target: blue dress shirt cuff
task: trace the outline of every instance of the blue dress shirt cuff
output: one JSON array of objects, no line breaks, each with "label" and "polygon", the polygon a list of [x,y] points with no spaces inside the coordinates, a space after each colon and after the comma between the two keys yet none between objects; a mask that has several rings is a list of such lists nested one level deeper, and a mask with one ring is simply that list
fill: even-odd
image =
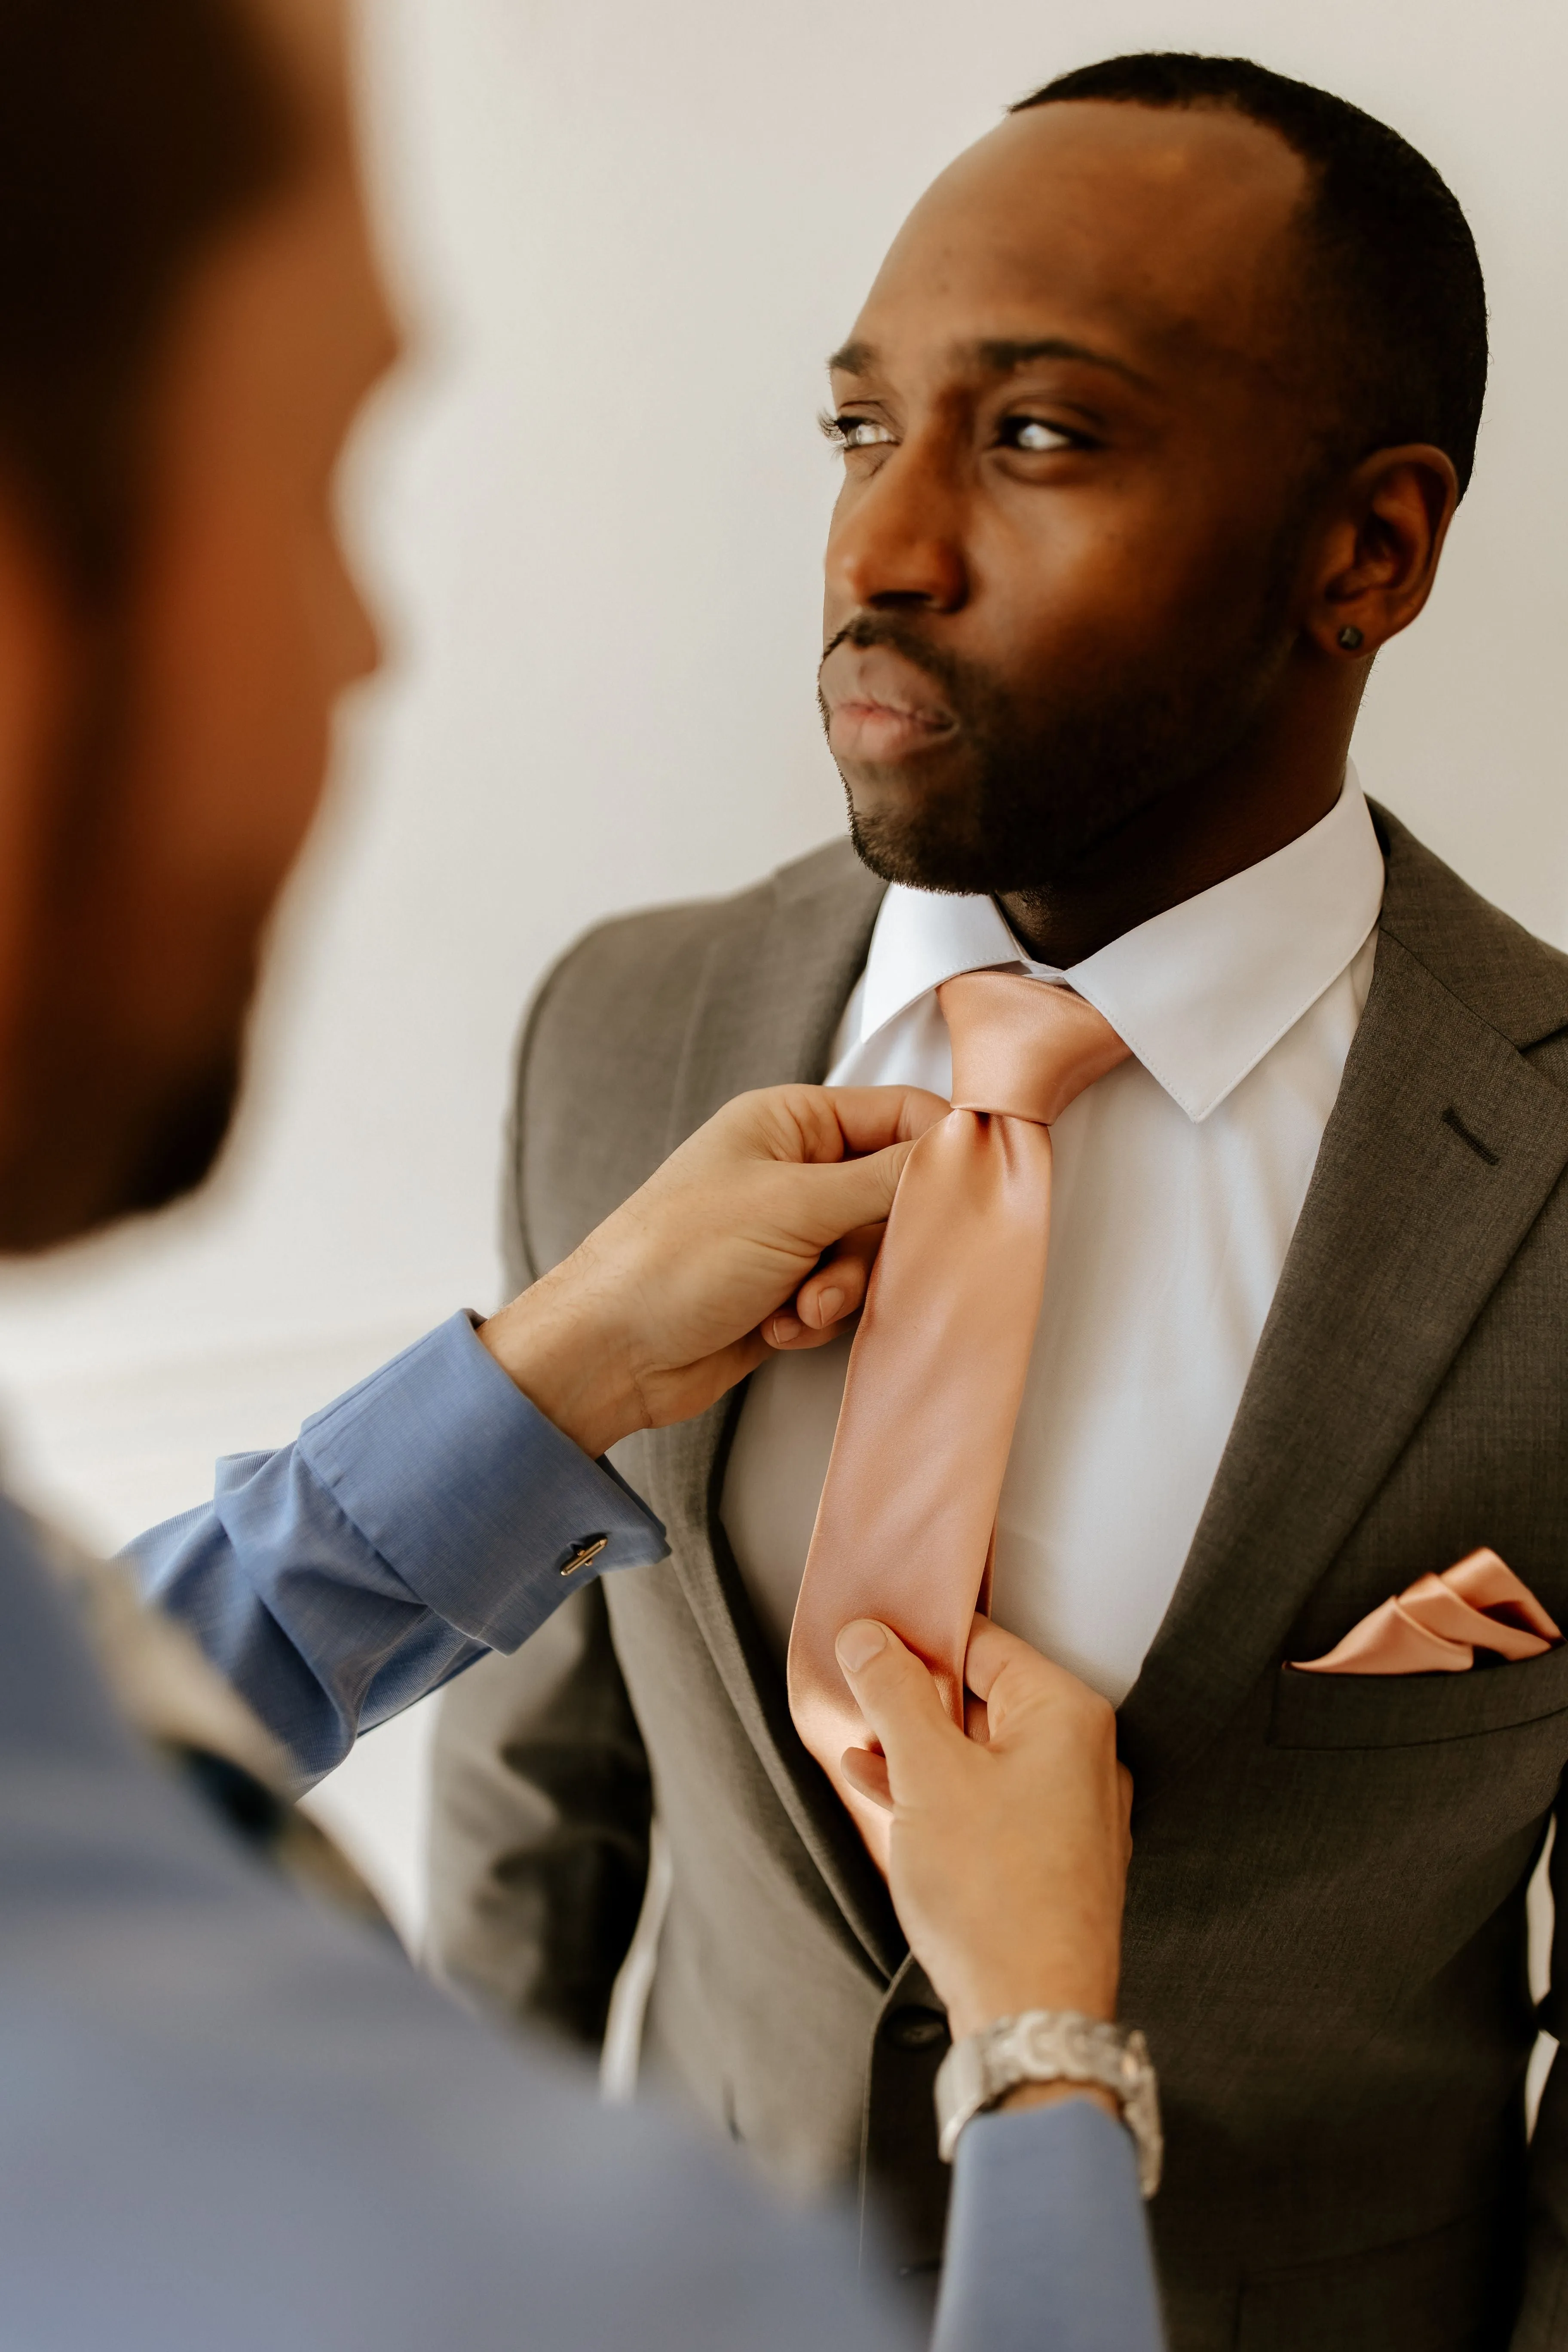
[{"label": "blue dress shirt cuff", "polygon": [[307,1423],[295,1444],[219,1462],[212,1502],[143,1535],[131,1548],[145,1592],[188,1626],[213,1661],[289,1749],[303,1781],[333,1769],[361,1732],[411,1705],[492,1649],[515,1650],[579,1589],[607,1569],[654,1563],[667,1553],[662,1526],[609,1467],[588,1459],[521,1395],[459,1314]]},{"label": "blue dress shirt cuff", "polygon": [[[469,1316],[458,1313],[304,1423],[298,1441],[299,1458],[417,1599],[473,1641],[509,1654],[529,1638],[569,1593],[607,1570],[652,1564],[668,1554],[663,1526],[606,1462],[591,1460],[528,1401],[479,1340]],[[603,1546],[575,1574],[563,1574],[575,1555]]]}]

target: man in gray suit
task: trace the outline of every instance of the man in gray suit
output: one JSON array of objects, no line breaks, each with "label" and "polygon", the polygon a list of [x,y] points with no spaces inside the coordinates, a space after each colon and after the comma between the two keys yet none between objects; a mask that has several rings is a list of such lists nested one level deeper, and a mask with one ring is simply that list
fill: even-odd
[{"label": "man in gray suit", "polygon": [[[1133,1055],[1058,1120],[1051,1272],[997,1526],[994,1613],[1115,1699],[1138,1792],[1124,1990],[1163,2074],[1171,2159],[1154,2220],[1170,2326],[1183,2352],[1437,2352],[1561,2345],[1568,2327],[1568,2086],[1552,2079],[1527,2148],[1523,2083],[1539,2021],[1527,1994],[1525,1901],[1568,1756],[1568,1651],[1461,1675],[1297,1675],[1394,1591],[1489,1544],[1562,1624],[1567,1606],[1568,962],[1496,912],[1362,795],[1346,755],[1371,657],[1421,613],[1473,455],[1487,362],[1482,280],[1458,205],[1402,140],[1341,102],[1233,59],[1119,59],[1049,86],[952,168],[915,209],[832,371],[846,478],[830,536],[822,699],[856,835],[731,901],[649,913],[595,931],[545,982],[522,1039],[507,1234],[520,1282],[548,1268],[682,1136],[737,1089],[787,1076],[946,1084],[938,983],[987,964],[1066,979],[1110,1019]],[[637,1912],[658,1811],[638,1960],[657,1947],[644,2054],[781,2174],[874,2183],[900,2211],[910,2263],[935,2260],[945,2192],[928,2105],[948,2028],[858,1836],[790,1721],[782,1659],[845,1373],[843,1346],[773,1363],[737,1403],[625,1448],[622,1467],[669,1526],[671,1559],[608,1579],[541,1648],[479,1670],[447,1702],[441,1738],[437,1926],[447,1966],[506,2005],[598,2035]]]}]

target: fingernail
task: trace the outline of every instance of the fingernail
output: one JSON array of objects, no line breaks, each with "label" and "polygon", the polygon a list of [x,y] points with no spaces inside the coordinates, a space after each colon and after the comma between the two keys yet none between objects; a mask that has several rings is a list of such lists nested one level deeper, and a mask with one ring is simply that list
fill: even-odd
[{"label": "fingernail", "polygon": [[840,1663],[848,1673],[858,1672],[887,1644],[885,1628],[876,1621],[861,1620],[852,1622],[842,1629],[837,1638],[836,1652]]},{"label": "fingernail", "polygon": [[783,1346],[798,1337],[804,1328],[799,1318],[793,1314],[780,1312],[771,1319],[764,1335],[773,1346]]},{"label": "fingernail", "polygon": [[838,1287],[832,1287],[819,1294],[817,1304],[822,1321],[825,1326],[838,1319],[844,1309],[845,1295]]}]

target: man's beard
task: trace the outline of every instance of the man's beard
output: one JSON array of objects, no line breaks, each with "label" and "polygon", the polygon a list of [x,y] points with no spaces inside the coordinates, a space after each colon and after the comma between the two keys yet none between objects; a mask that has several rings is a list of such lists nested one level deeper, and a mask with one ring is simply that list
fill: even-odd
[{"label": "man's beard", "polygon": [[243,1057],[237,1038],[226,1052],[220,1053],[205,1069],[184,1076],[159,1101],[152,1105],[131,1142],[107,1213],[113,1216],[147,1213],[164,1207],[198,1189],[211,1173],[228,1137],[241,1089]]},{"label": "man's beard", "polygon": [[1224,656],[1175,664],[1166,677],[1136,679],[1084,674],[1025,697],[1004,688],[989,671],[931,644],[919,625],[896,614],[861,614],[833,642],[895,650],[933,679],[959,728],[951,751],[937,748],[928,789],[906,783],[896,809],[857,806],[854,763],[842,763],[854,845],[866,866],[884,879],[938,893],[1049,896],[1110,847],[1127,824],[1169,794],[1180,794],[1219,766],[1247,737],[1289,650],[1282,580],[1255,629]]},{"label": "man's beard", "polygon": [[15,1061],[0,1148],[0,1252],[27,1252],[53,1247],[130,1216],[159,1210],[195,1190],[209,1176],[228,1135],[241,1086],[244,1038],[237,1018],[234,1036],[210,1047],[203,1066],[172,1069],[150,1066],[131,1043],[61,1007],[44,1013],[35,999],[26,1050]]},{"label": "man's beard", "polygon": [[53,854],[40,865],[38,910],[0,1105],[0,1252],[22,1252],[55,1246],[128,1216],[158,1210],[196,1189],[211,1172],[229,1132],[241,1085],[247,1012],[255,982],[259,924],[237,911],[224,931],[229,952],[216,960],[203,997],[203,1042],[154,1051],[132,1019],[122,1021],[112,960],[101,944],[120,889],[113,843],[129,768],[131,701],[120,647],[111,634],[107,646],[90,647],[70,733],[56,761]]}]

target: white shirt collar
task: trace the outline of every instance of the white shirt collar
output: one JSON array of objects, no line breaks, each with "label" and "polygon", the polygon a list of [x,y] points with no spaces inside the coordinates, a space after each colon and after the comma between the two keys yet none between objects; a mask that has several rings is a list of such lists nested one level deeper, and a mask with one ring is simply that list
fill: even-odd
[{"label": "white shirt collar", "polygon": [[879,911],[859,992],[858,1045],[958,971],[1003,965],[1069,984],[1105,1014],[1146,1069],[1194,1122],[1204,1119],[1236,1087],[1351,963],[1376,923],[1384,890],[1384,860],[1355,771],[1348,765],[1342,795],[1326,817],[1278,853],[1145,922],[1067,971],[1033,962],[1024,954],[993,898],[942,896],[893,885]]}]

